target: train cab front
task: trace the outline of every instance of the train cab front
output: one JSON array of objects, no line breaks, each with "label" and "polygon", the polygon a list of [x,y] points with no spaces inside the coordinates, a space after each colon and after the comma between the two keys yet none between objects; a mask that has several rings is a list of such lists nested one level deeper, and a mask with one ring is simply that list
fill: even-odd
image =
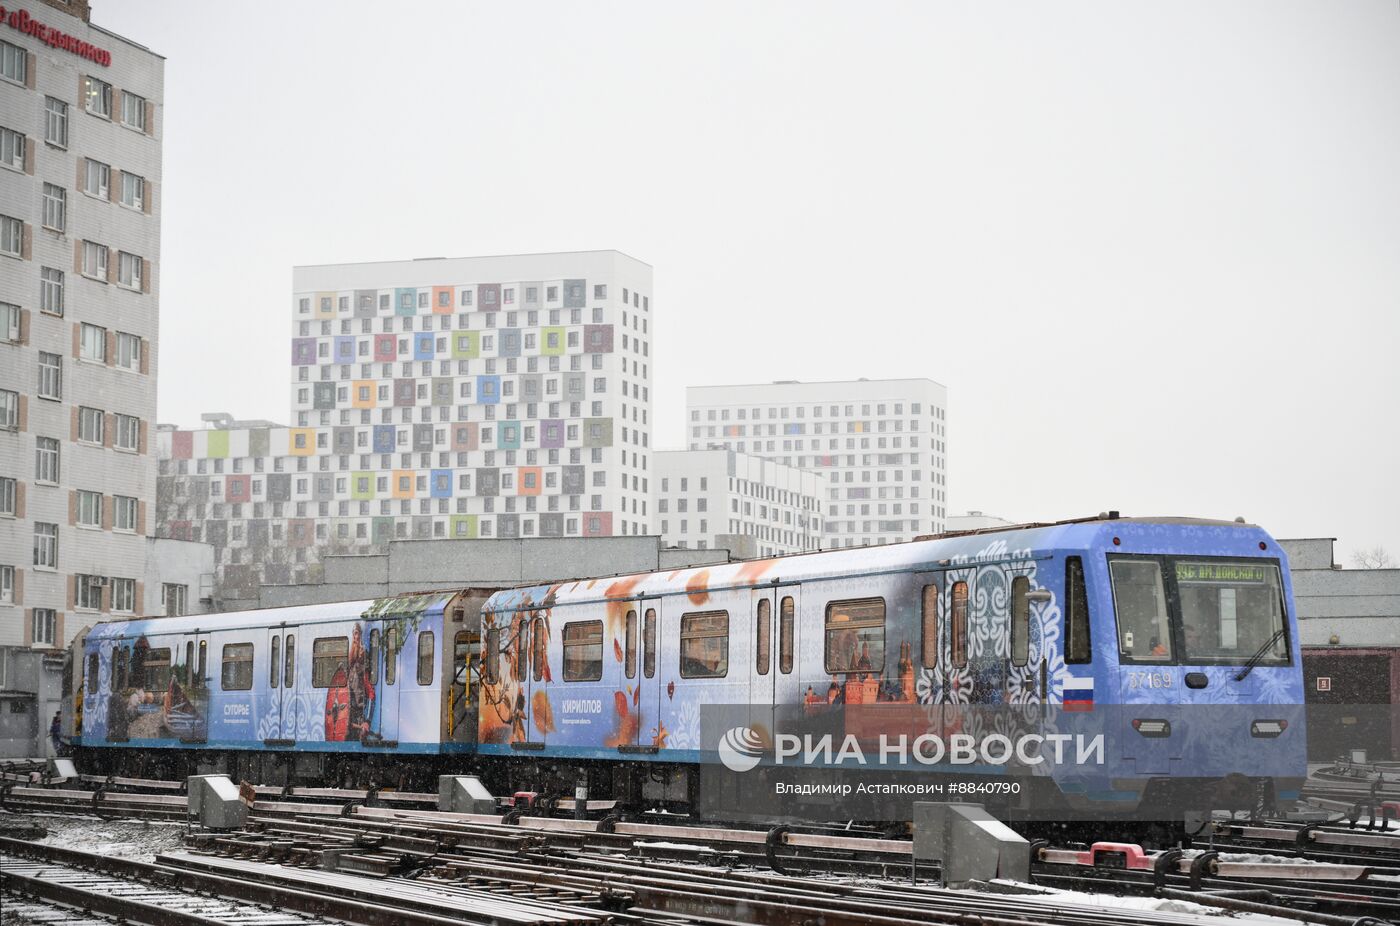
[{"label": "train cab front", "polygon": [[1212,530],[1181,531],[1179,536],[1157,537],[1156,550],[1129,541],[1131,531],[1117,530],[1106,555],[1113,626],[1114,677],[1107,680],[1115,700],[1103,722],[1117,762],[1117,786],[1139,792],[1138,812],[1219,809],[1266,810],[1297,795],[1306,776],[1306,738],[1301,660],[1286,557],[1269,535],[1250,525],[1230,525]]}]

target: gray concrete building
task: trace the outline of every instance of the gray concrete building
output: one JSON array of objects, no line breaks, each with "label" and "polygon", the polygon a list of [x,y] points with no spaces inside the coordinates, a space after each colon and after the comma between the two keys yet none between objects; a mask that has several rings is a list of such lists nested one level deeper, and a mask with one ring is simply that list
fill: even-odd
[{"label": "gray concrete building", "polygon": [[[144,560],[154,515],[156,469],[153,448],[156,395],[164,79],[164,58],[87,20],[87,4],[20,0],[8,5],[0,40],[0,648],[61,649],[82,626],[109,614],[137,614],[148,608]],[[2,688],[24,685],[44,713],[56,701],[61,660],[1,653],[12,675]]]},{"label": "gray concrete building", "polygon": [[1279,540],[1289,557],[1303,653],[1305,693],[1309,706],[1309,743],[1313,759],[1326,760],[1360,749],[1374,759],[1400,759],[1400,569],[1343,569],[1334,562],[1333,538]]},{"label": "gray concrete building", "polygon": [[603,538],[505,539],[390,541],[383,553],[325,556],[316,582],[260,586],[252,599],[222,599],[225,608],[278,607],[361,599],[426,590],[467,587],[502,588],[574,578],[595,577],[726,562],[730,559],[728,550],[664,550],[654,535]]}]

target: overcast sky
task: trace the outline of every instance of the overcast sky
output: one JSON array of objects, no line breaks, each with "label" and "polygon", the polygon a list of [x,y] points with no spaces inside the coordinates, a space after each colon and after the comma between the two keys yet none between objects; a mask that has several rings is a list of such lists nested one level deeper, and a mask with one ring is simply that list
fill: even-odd
[{"label": "overcast sky", "polygon": [[93,20],[166,55],[160,420],[193,426],[204,411],[287,420],[292,265],[617,247],[655,267],[654,446],[682,446],[687,384],[923,375],[949,386],[949,513],[975,508],[1015,519],[1064,518],[1116,507],[1126,513],[1248,517],[1281,537],[1338,536],[1338,559],[1380,543],[1400,555],[1400,7],[1397,1],[1004,3],[236,3],[93,0]]}]

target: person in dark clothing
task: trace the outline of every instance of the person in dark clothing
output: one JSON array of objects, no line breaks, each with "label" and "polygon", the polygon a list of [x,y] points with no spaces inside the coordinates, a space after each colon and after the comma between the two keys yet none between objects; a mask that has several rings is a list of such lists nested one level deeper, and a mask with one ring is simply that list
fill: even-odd
[{"label": "person in dark clothing", "polygon": [[51,722],[49,734],[54,752],[56,756],[62,757],[67,755],[68,745],[64,740],[62,736],[62,732],[61,711],[56,711]]}]

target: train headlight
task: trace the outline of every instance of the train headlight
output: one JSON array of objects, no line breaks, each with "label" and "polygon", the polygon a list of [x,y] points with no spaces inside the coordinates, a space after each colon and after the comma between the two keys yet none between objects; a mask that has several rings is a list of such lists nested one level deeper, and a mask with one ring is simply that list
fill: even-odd
[{"label": "train headlight", "polygon": [[1147,719],[1135,718],[1131,722],[1133,728],[1143,736],[1155,738],[1169,737],[1171,733],[1171,726],[1169,721],[1164,719]]},{"label": "train headlight", "polygon": [[1288,727],[1288,720],[1256,720],[1251,723],[1250,731],[1252,736],[1258,738],[1274,738],[1280,736]]}]

